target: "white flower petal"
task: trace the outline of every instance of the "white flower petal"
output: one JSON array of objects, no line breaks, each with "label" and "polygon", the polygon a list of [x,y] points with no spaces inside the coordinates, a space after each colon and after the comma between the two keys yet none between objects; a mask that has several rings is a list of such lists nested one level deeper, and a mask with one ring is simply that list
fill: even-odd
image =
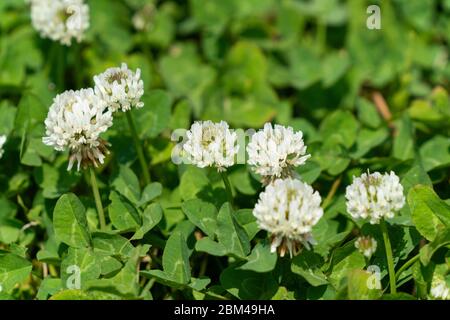
[{"label": "white flower petal", "polygon": [[76,159],[78,171],[83,159],[90,161],[95,165],[97,160],[103,164],[105,150],[104,144],[100,139],[100,134],[106,131],[112,124],[112,113],[107,107],[106,103],[94,93],[93,89],[83,89],[78,91],[67,91],[55,97],[52,105],[49,110],[45,123],[46,127],[46,135],[43,139],[43,143],[53,147],[58,151],[70,150],[70,155],[68,169],[70,171]]},{"label": "white flower petal", "polygon": [[129,111],[132,107],[141,108],[144,106],[144,102],[140,101],[144,93],[144,84],[141,78],[141,72],[138,68],[135,73],[128,69],[128,66],[123,62],[120,68],[110,68],[101,74],[94,77],[95,87],[95,93],[103,99],[111,109],[114,112],[118,110],[125,111]]},{"label": "white flower petal", "polygon": [[254,134],[251,138],[247,148],[248,157],[249,157],[248,163],[254,167],[254,171],[262,176],[276,178],[288,176],[290,168],[304,164],[311,155],[306,155],[306,147],[303,140],[303,133],[300,131],[294,132],[292,128],[279,125],[272,126],[270,123],[266,123],[263,129]]},{"label": "white flower petal", "polygon": [[1,159],[4,153],[3,147],[6,141],[6,136],[4,135],[2,136],[0,136],[0,159]]},{"label": "white flower petal", "polygon": [[396,212],[400,210],[405,205],[405,198],[403,194],[403,188],[398,177],[392,170],[389,174],[385,173],[384,175],[378,172],[361,174],[362,177],[354,178],[353,183],[346,188],[347,209],[348,213],[355,219],[362,219],[369,218],[371,224],[378,224],[382,218],[392,218]]},{"label": "white flower petal", "polygon": [[[284,243],[289,251],[291,256],[295,243],[314,244],[311,234],[313,226],[318,222],[323,215],[323,210],[320,205],[321,201],[320,195],[309,185],[299,180],[288,178],[286,179],[278,179],[266,187],[265,191],[260,194],[259,200],[255,206],[253,213],[260,228],[271,233],[272,237],[272,251]],[[284,255],[284,250],[280,253]]]},{"label": "white flower petal", "polygon": [[235,157],[238,153],[239,147],[237,143],[237,135],[229,129],[228,125],[224,120],[219,123],[214,123],[211,121],[198,121],[193,123],[186,135],[187,139],[183,145],[183,149],[188,160],[193,164],[201,168],[212,166],[214,166],[220,170],[232,166],[235,162]]},{"label": "white flower petal", "polygon": [[369,236],[362,236],[357,238],[355,242],[355,246],[359,251],[361,253],[368,258],[370,258],[375,252],[377,248],[377,241],[373,238]]},{"label": "white flower petal", "polygon": [[58,41],[62,44],[70,46],[73,38],[78,42],[81,42],[84,36],[85,32],[89,27],[89,9],[88,5],[84,3],[84,0],[31,0],[31,18],[33,27],[40,33],[41,37],[50,39],[54,41]]}]

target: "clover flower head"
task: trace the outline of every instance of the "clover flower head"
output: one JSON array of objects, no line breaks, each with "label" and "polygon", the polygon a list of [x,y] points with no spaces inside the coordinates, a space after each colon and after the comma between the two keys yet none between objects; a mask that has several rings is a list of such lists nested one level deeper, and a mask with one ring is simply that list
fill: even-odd
[{"label": "clover flower head", "polygon": [[441,277],[437,276],[433,276],[430,293],[430,294],[433,299],[442,300],[450,300],[450,289],[447,285],[446,281]]},{"label": "clover flower head", "polygon": [[186,140],[183,146],[184,154],[189,162],[201,168],[213,166],[217,168],[220,171],[224,171],[227,167],[232,166],[235,162],[235,158],[239,150],[239,146],[237,143],[237,137],[236,133],[229,129],[228,123],[224,121],[217,123],[207,120],[209,121],[197,121],[193,123],[190,129],[186,134]]},{"label": "clover flower head", "polygon": [[361,254],[362,254],[366,257],[369,258],[376,252],[377,246],[377,242],[373,237],[367,236],[361,236],[357,238],[355,242],[355,246]]},{"label": "clover flower head", "polygon": [[154,5],[150,3],[151,4],[146,4],[132,16],[132,23],[135,29],[139,31],[143,31],[148,30],[150,29],[152,24],[151,22],[153,19],[155,12],[155,7]]},{"label": "clover flower head", "polygon": [[293,176],[293,168],[297,166],[303,165],[310,156],[306,154],[306,147],[303,140],[303,134],[301,131],[295,132],[292,127],[286,127],[279,125],[272,126],[270,123],[266,123],[263,128],[257,132],[252,136],[248,145],[247,144],[248,163],[254,167],[254,171],[263,177],[263,183],[267,184],[278,178],[285,178]]},{"label": "clover flower head", "polygon": [[1,159],[4,153],[3,147],[6,141],[6,137],[7,136],[3,135],[1,136],[0,137],[0,159]]},{"label": "clover flower head", "polygon": [[73,38],[79,43],[83,40],[85,32],[89,27],[89,6],[83,2],[85,0],[31,0],[31,18],[33,27],[40,33],[41,37],[50,39],[54,41],[58,41],[64,45],[70,46]]},{"label": "clover flower head", "polygon": [[311,186],[297,179],[288,178],[286,179],[278,179],[266,187],[265,191],[261,193],[258,201],[253,211],[255,217],[260,228],[269,232],[272,240],[271,247],[271,252],[279,251],[280,256],[284,256],[285,252],[289,251],[290,256],[299,252],[302,244],[309,250],[309,244],[316,244],[311,234],[313,226],[318,222],[323,215],[323,210],[320,205],[321,198],[318,192],[313,190]]},{"label": "clover flower head", "polygon": [[100,134],[106,131],[112,124],[112,113],[107,107],[106,103],[94,93],[93,89],[83,89],[78,91],[67,91],[55,97],[53,103],[50,108],[45,122],[46,128],[46,135],[43,139],[44,144],[54,147],[58,151],[62,151],[69,150],[70,155],[69,160],[68,170],[71,170],[75,161],[77,161],[77,169],[80,170],[81,163],[85,167],[90,164],[97,166],[104,163],[105,155],[109,153],[107,149],[108,143],[104,140],[100,138]]},{"label": "clover flower head", "polygon": [[381,219],[393,218],[396,212],[400,210],[405,205],[405,199],[399,177],[392,171],[389,173],[382,174],[378,172],[361,174],[362,177],[354,178],[353,182],[346,190],[346,201],[347,210],[352,217],[356,219],[370,219],[370,224],[378,224]]},{"label": "clover flower head", "polygon": [[141,78],[141,70],[138,68],[135,73],[129,69],[126,63],[122,63],[121,67],[108,68],[106,71],[98,75],[94,76],[95,88],[95,93],[105,100],[109,108],[114,112],[118,110],[125,112],[129,110],[133,107],[142,108],[145,104],[140,100],[144,93],[144,84]]}]

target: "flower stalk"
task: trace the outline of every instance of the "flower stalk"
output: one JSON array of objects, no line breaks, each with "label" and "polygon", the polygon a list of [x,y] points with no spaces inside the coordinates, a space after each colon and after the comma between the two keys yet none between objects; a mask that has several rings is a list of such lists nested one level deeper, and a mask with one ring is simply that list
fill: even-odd
[{"label": "flower stalk", "polygon": [[388,265],[388,269],[390,286],[390,290],[391,294],[395,294],[396,292],[396,282],[393,257],[392,249],[390,241],[386,224],[386,223],[383,218],[380,222],[381,232],[382,230],[383,239],[385,246],[386,256]]},{"label": "flower stalk", "polygon": [[126,112],[126,115],[127,119],[135,146],[135,147],[138,157],[143,174],[144,180],[146,185],[148,185],[151,181],[149,170],[145,157],[142,147],[139,140],[136,128],[134,122],[133,118],[130,112]]},{"label": "flower stalk", "polygon": [[56,86],[58,90],[59,91],[63,91],[65,87],[65,71],[66,63],[65,48],[58,43],[54,42],[53,45],[55,48],[56,53],[56,57],[57,59],[55,64],[56,68]]},{"label": "flower stalk", "polygon": [[97,181],[95,171],[92,167],[90,167],[91,185],[95,201],[99,219],[100,227],[101,231],[106,229],[106,223],[103,206],[102,204],[100,195]]},{"label": "flower stalk", "polygon": [[416,255],[402,265],[396,273],[396,281],[398,281],[402,273],[416,262],[420,257],[420,255],[418,254]]},{"label": "flower stalk", "polygon": [[227,199],[231,206],[233,207],[234,203],[233,198],[231,184],[230,182],[226,171],[225,171],[220,172],[220,173],[224,183],[227,195]]}]

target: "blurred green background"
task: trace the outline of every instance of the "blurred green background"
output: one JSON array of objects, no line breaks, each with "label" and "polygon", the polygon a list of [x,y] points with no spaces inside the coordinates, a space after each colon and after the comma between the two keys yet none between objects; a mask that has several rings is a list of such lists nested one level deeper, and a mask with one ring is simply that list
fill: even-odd
[{"label": "blurred green background", "polygon": [[[344,171],[352,160],[368,155],[390,156],[403,161],[413,158],[417,148],[437,135],[448,136],[450,114],[446,90],[450,68],[448,64],[448,40],[450,36],[450,1],[394,0],[390,1],[286,0],[193,0],[187,1],[101,0],[89,1],[91,24],[84,42],[66,48],[40,37],[31,25],[26,1],[4,0],[0,4],[0,134],[11,134],[17,143],[9,143],[6,147],[19,151],[22,165],[41,167],[42,159],[52,160],[55,154],[40,141],[44,131],[43,121],[54,96],[65,90],[93,86],[92,76],[126,61],[130,67],[142,69],[146,90],[160,90],[144,97],[147,107],[138,113],[140,137],[152,140],[146,145],[154,166],[169,161],[172,144],[169,140],[172,129],[187,128],[194,119],[227,120],[233,128],[260,128],[267,120],[304,130],[307,144],[315,155],[307,168],[319,174],[323,170],[334,176]],[[123,134],[122,119],[118,119],[109,134],[119,163],[129,163],[134,158],[134,151]],[[425,170],[429,170],[449,162],[448,141],[440,137],[431,140],[423,152],[426,157],[436,157],[429,152],[438,148],[439,159],[425,159]],[[367,29],[367,6],[379,3],[381,10],[381,30]],[[163,181],[171,178],[164,171],[156,170],[155,174]],[[383,121],[377,109],[388,108],[388,117]],[[378,102],[374,104],[373,94],[378,96]],[[176,186],[176,177],[170,181]]]},{"label": "blurred green background", "polygon": [[[188,128],[195,119],[227,120],[233,128],[260,128],[268,120],[304,131],[311,160],[298,169],[305,181],[313,185],[324,197],[337,180],[337,199],[327,200],[329,225],[321,235],[324,255],[328,254],[327,235],[338,234],[348,220],[330,221],[339,213],[346,214],[342,187],[350,183],[352,175],[370,169],[377,170],[395,169],[402,179],[406,194],[411,186],[418,183],[431,184],[443,199],[449,199],[448,170],[450,166],[450,123],[448,46],[450,38],[450,0],[393,0],[389,1],[337,0],[203,0],[177,1],[125,0],[89,0],[91,27],[83,42],[67,48],[40,37],[31,25],[29,6],[22,0],[0,0],[0,134],[8,135],[5,154],[0,163],[0,249],[10,245],[9,249],[24,254],[28,245],[32,258],[40,250],[40,259],[59,259],[50,219],[57,198],[66,192],[75,191],[89,208],[88,220],[95,219],[94,205],[81,174],[66,172],[67,157],[42,144],[45,117],[55,95],[66,90],[93,86],[92,76],[125,61],[132,69],[141,68],[146,90],[144,109],[133,111],[145,149],[151,160],[152,180],[161,182],[164,187],[161,202],[165,210],[164,236],[185,217],[179,208],[170,208],[194,196],[196,191],[209,182],[205,172],[191,168],[181,177],[184,167],[174,165],[170,160],[173,144],[169,137],[175,128]],[[111,182],[120,165],[132,165],[139,171],[125,120],[118,115],[107,135],[113,154],[101,171],[101,189]],[[229,171],[236,193],[240,208],[252,208],[261,187],[244,166],[238,166]],[[381,7],[381,30],[367,29],[367,6],[377,4]],[[411,226],[409,210],[406,206],[396,221]],[[37,231],[20,229],[30,221],[38,221],[43,227]],[[209,173],[212,182],[221,183],[217,175]],[[157,238],[154,243],[163,247],[164,241]],[[211,200],[220,204],[220,197],[213,196]]]},{"label": "blurred green background", "polygon": [[[407,107],[411,98],[427,96],[435,84],[446,86],[450,70],[447,64],[448,42],[450,35],[450,1],[394,0],[390,1],[286,0],[197,0],[185,1],[103,0],[87,1],[91,11],[91,26],[84,42],[64,50],[68,67],[63,83],[58,83],[53,71],[62,63],[52,56],[51,40],[41,40],[30,24],[28,7],[20,0],[2,0],[0,7],[1,48],[0,61],[0,86],[2,99],[14,100],[25,86],[37,94],[44,104],[48,106],[56,92],[48,89],[48,84],[52,82],[66,89],[92,85],[92,76],[111,66],[124,61],[143,70],[146,88],[167,88],[172,98],[185,101],[196,118],[225,119],[235,126],[261,126],[262,122],[275,118],[280,123],[289,123],[293,115],[307,118],[314,123],[336,108],[353,109],[359,105],[360,99],[374,90],[383,90],[393,111],[397,112]],[[378,3],[381,8],[382,30],[369,30],[366,26],[367,6]],[[176,112],[183,113],[181,106]]]}]

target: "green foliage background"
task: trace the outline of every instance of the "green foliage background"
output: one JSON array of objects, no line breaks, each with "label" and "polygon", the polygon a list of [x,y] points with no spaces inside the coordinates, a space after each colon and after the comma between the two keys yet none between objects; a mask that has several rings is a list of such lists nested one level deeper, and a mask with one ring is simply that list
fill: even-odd
[{"label": "green foliage background", "polygon": [[[448,46],[450,39],[450,0],[394,0],[390,1],[332,0],[192,0],[188,1],[116,0],[89,0],[91,24],[84,42],[67,48],[40,37],[30,24],[29,9],[23,0],[1,0],[0,5],[0,133],[8,136],[4,156],[0,161],[0,282],[2,299],[183,299],[427,299],[433,275],[445,276],[449,285],[450,203],[449,171],[450,163],[450,123]],[[278,257],[269,253],[266,233],[258,230],[251,212],[262,186],[246,165],[238,165],[229,170],[238,211],[226,204],[225,189],[216,171],[172,164],[170,157],[174,143],[169,139],[174,128],[188,128],[194,119],[226,120],[233,128],[260,128],[268,120],[303,131],[311,159],[297,171],[323,195],[325,214],[313,231],[318,243],[311,252],[306,250],[293,259]],[[106,164],[98,170],[103,204],[107,209],[109,232],[100,232],[88,177],[82,173],[66,172],[67,156],[43,145],[44,119],[55,95],[65,90],[93,86],[92,76],[123,62],[142,71],[145,84],[144,109],[132,110],[150,166],[153,184],[142,185],[140,168],[124,116],[116,118],[105,138],[113,145]],[[366,288],[367,265],[379,265],[384,290],[388,283],[383,243],[379,229],[366,223],[352,220],[345,210],[344,187],[365,170],[394,171],[400,176],[409,202],[388,226],[397,270],[414,256],[410,266],[398,275],[399,295]],[[368,262],[354,247],[354,238],[360,231],[379,240],[376,255]],[[382,30],[369,30],[366,26],[368,4],[381,5]],[[81,267],[81,290],[67,289],[71,264]],[[392,116],[380,116],[383,96]],[[132,19],[141,17],[145,30],[135,30]]]}]

